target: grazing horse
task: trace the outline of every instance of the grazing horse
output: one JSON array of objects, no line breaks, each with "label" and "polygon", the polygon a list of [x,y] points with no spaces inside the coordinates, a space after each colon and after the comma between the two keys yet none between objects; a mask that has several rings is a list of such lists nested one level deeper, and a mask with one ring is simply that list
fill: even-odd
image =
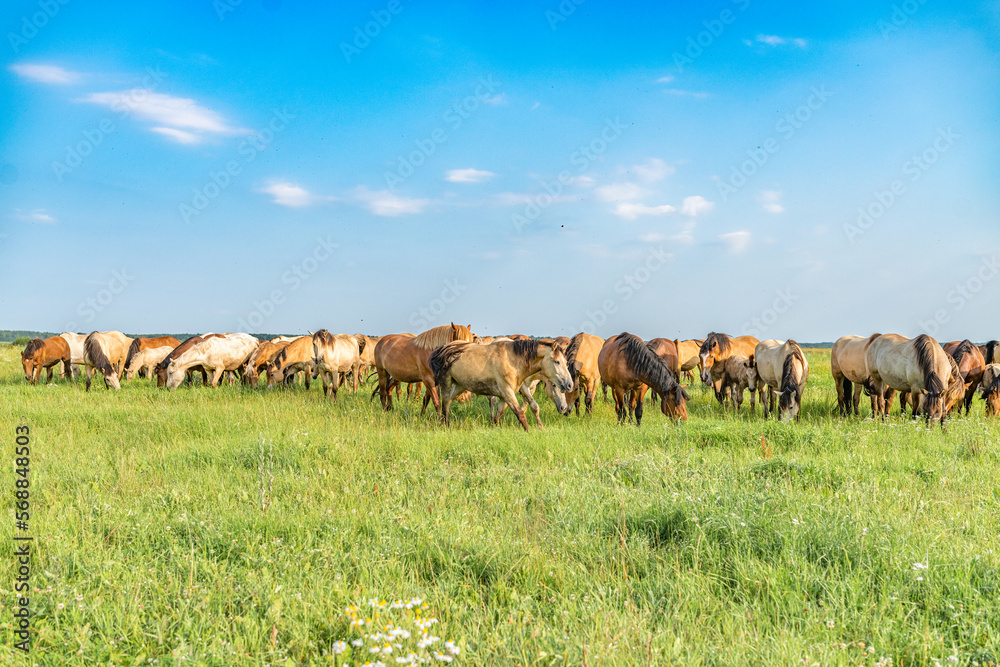
[{"label": "grazing horse", "polygon": [[84,346],[86,335],[69,332],[60,333],[60,336],[65,339],[68,344],[70,349],[71,359],[70,364],[64,364],[63,372],[68,373],[72,379],[80,372],[85,363],[85,353]]},{"label": "grazing horse", "polygon": [[360,371],[360,342],[356,336],[344,334],[332,335],[326,329],[322,329],[313,334],[312,339],[315,369],[322,381],[324,394],[336,400],[341,374],[349,371],[353,371],[353,392],[357,394]]},{"label": "grazing horse", "polygon": [[270,388],[279,383],[289,384],[293,381],[295,374],[301,371],[305,371],[304,384],[307,391],[310,387],[310,382],[316,368],[313,346],[313,338],[309,336],[303,336],[293,340],[281,350],[267,368],[267,387]]},{"label": "grazing horse", "polygon": [[[155,371],[157,378],[157,387],[161,388],[166,386],[168,371],[171,362],[196,344],[213,337],[222,337],[222,334],[206,333],[199,336],[193,336],[189,338],[176,347],[156,366]],[[193,380],[193,372],[201,372],[203,384],[208,384],[207,373],[205,367],[196,366],[192,366],[187,371],[187,380],[189,385]]]},{"label": "grazing horse", "polygon": [[[980,384],[987,364],[984,357],[977,346],[967,339],[962,341],[953,341],[942,345],[945,352],[952,356],[958,366],[959,372],[962,377],[965,389],[964,398],[964,406],[967,415],[970,410],[974,395]],[[959,414],[963,404],[959,403]]]},{"label": "grazing horse", "polygon": [[953,392],[949,390],[951,382],[953,360],[933,338],[924,334],[912,339],[896,334],[885,334],[872,340],[866,351],[866,364],[872,381],[878,414],[884,419],[889,415],[884,393],[889,389],[916,394],[917,410],[924,415],[926,424],[933,419],[939,420],[943,428],[947,412],[945,403]]},{"label": "grazing horse", "polygon": [[69,345],[63,336],[54,336],[45,339],[35,338],[28,342],[22,353],[21,357],[26,381],[30,384],[37,384],[42,370],[47,370],[47,382],[52,382],[53,369],[56,364],[62,364],[60,378],[65,377],[65,370],[71,367],[71,354]]},{"label": "grazing horse", "polygon": [[247,362],[247,366],[243,376],[243,382],[252,386],[256,386],[259,381],[260,370],[269,366],[281,351],[291,343],[287,340],[276,342],[271,341],[264,341],[260,343],[255,351],[251,355]]},{"label": "grazing horse", "polygon": [[648,387],[652,387],[661,396],[661,412],[673,421],[688,419],[686,401],[691,398],[678,383],[673,373],[663,360],[648,348],[640,337],[624,332],[606,340],[598,357],[598,366],[602,381],[612,389],[619,423],[623,423],[634,412],[637,426],[641,425],[644,395]]},{"label": "grazing horse", "polygon": [[[858,415],[861,392],[866,391],[872,398],[872,415],[876,414],[876,400],[872,391],[872,385],[865,358],[865,352],[869,344],[881,334],[876,333],[866,338],[861,336],[853,335],[842,336],[835,342],[831,351],[831,371],[835,384],[838,397],[838,405],[841,416]],[[895,390],[888,390],[887,398],[889,409],[895,394]]]},{"label": "grazing horse", "polygon": [[723,379],[723,391],[729,398],[736,410],[739,411],[741,407],[745,390],[750,389],[751,407],[751,412],[755,412],[755,401],[758,378],[754,357],[748,358],[742,355],[731,355],[725,360]]},{"label": "grazing horse", "polygon": [[383,408],[387,411],[392,409],[391,389],[398,384],[422,382],[426,388],[421,414],[424,414],[429,402],[433,401],[435,410],[440,410],[440,401],[429,359],[434,350],[450,342],[459,341],[471,342],[474,335],[469,327],[452,323],[430,329],[418,335],[408,334],[396,334],[384,336],[375,347],[375,363],[379,381],[379,393]]},{"label": "grazing horse", "polygon": [[95,331],[86,337],[85,344],[86,392],[90,390],[93,369],[100,371],[104,378],[106,388],[120,390],[120,376],[131,340],[120,332],[114,331],[99,332]]},{"label": "grazing horse", "polygon": [[809,366],[801,347],[794,340],[780,341],[771,339],[760,342],[755,349],[755,362],[759,381],[767,386],[768,398],[763,407],[765,417],[775,409],[775,392],[779,394],[777,419],[792,418],[798,421],[800,412],[802,395],[809,373]]},{"label": "grazing horse", "polygon": [[[526,432],[528,428],[527,419],[517,400],[517,395],[529,377],[540,373],[558,389],[552,396],[560,413],[565,414],[568,409],[562,394],[571,389],[573,384],[566,362],[564,349],[561,345],[531,340],[499,340],[487,345],[477,345],[462,341],[449,343],[433,351],[429,358],[428,363],[433,372],[435,387],[440,389],[441,419],[447,426],[450,418],[450,404],[456,395],[466,390],[476,394],[500,398],[509,406]],[[498,424],[501,412],[493,419]]]},{"label": "grazing horse", "polygon": [[679,370],[689,382],[694,382],[695,377],[692,371],[696,368],[699,368],[699,375],[701,368],[700,348],[706,339],[698,339],[682,340],[676,339],[673,341],[677,351]]},{"label": "grazing horse", "polygon": [[[720,404],[724,403],[725,396],[722,385],[725,359],[734,354],[739,354],[749,358],[754,355],[756,346],[759,342],[757,338],[747,335],[733,338],[723,333],[711,332],[706,338],[699,349],[699,354],[702,382],[713,387],[716,397]],[[760,386],[761,396],[763,402],[763,388]]]},{"label": "grazing horse", "polygon": [[566,401],[571,407],[575,407],[577,417],[580,413],[580,397],[583,396],[586,414],[592,414],[593,404],[597,389],[601,379],[600,372],[598,368],[598,356],[605,342],[603,338],[582,332],[574,336],[566,350],[567,364],[571,377],[574,382],[573,387],[566,395]]},{"label": "grazing horse", "polygon": [[986,404],[985,412],[987,416],[994,417],[1000,414],[1000,364],[988,364],[984,371],[980,388],[981,396]]},{"label": "grazing horse", "polygon": [[228,333],[223,335],[204,336],[202,340],[168,361],[166,386],[168,390],[176,389],[184,379],[188,369],[198,366],[206,370],[211,369],[213,373],[210,382],[211,387],[217,387],[222,376],[226,371],[236,371],[242,368],[260,342],[254,337],[245,333]]},{"label": "grazing horse", "polygon": [[[674,340],[662,338],[655,338],[645,342],[647,347],[661,358],[677,379],[679,380],[680,376],[680,370],[679,357]],[[652,402],[659,398],[654,390],[650,390],[650,396]]]},{"label": "grazing horse", "polygon": [[180,344],[179,340],[171,336],[163,336],[159,337],[138,337],[133,340],[129,348],[125,363],[125,377],[130,381],[139,371],[146,370],[147,377],[152,377],[152,371],[170,352]]}]

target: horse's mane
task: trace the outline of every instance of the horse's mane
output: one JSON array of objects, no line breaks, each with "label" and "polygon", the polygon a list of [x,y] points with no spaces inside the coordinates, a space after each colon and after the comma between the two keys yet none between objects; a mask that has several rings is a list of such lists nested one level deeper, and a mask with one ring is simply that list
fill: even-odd
[{"label": "horse's mane", "polygon": [[934,364],[933,347],[935,344],[934,340],[924,333],[913,340],[919,366],[924,375],[924,388],[931,400],[939,397],[945,388],[943,379],[939,377],[934,368]]},{"label": "horse's mane", "polygon": [[785,343],[791,347],[791,353],[786,356],[783,363],[782,376],[779,390],[781,394],[781,403],[785,404],[786,396],[789,403],[793,395],[797,399],[801,398],[804,383],[797,382],[794,373],[794,366],[797,360],[803,368],[805,364],[805,358],[799,345],[793,340],[789,339]]},{"label": "horse's mane", "polygon": [[616,338],[616,344],[623,355],[628,368],[644,382],[652,387],[662,396],[667,395],[677,383],[673,373],[662,359],[648,348],[646,344],[639,337],[624,331]]},{"label": "horse's mane", "polygon": [[987,353],[985,356],[985,363],[988,364],[994,363],[995,354],[995,350],[1000,341],[994,340],[990,340],[986,345]]},{"label": "horse's mane", "polygon": [[[954,351],[951,356],[960,368],[962,360],[966,354],[971,354],[974,347],[978,352],[978,349],[970,340],[966,339],[961,341]],[[965,379],[963,375],[963,381]]]},{"label": "horse's mane", "polygon": [[125,368],[130,368],[133,358],[140,350],[141,343],[142,339],[138,337],[132,340],[132,342],[129,348],[126,358],[125,364]]},{"label": "horse's mane", "polygon": [[578,371],[575,364],[577,355],[583,340],[584,333],[582,332],[573,337],[566,351],[567,366],[572,380],[576,381]]},{"label": "horse's mane", "polygon": [[312,338],[314,342],[319,342],[324,345],[330,345],[333,341],[333,335],[329,333],[329,331],[325,329],[320,329],[313,334]]},{"label": "horse's mane", "polygon": [[280,369],[285,361],[287,360],[287,352],[290,346],[286,346],[278,353],[271,363],[271,366],[276,370]]},{"label": "horse's mane", "polygon": [[30,359],[37,350],[41,349],[44,345],[44,341],[37,337],[29,341],[22,353],[22,358],[26,359]]},{"label": "horse's mane", "polygon": [[[416,346],[423,349],[435,349],[455,340],[453,337],[453,325],[442,325],[428,330],[418,335],[413,339],[412,343]],[[456,326],[460,330],[462,327]]]},{"label": "horse's mane", "polygon": [[446,344],[434,350],[429,358],[429,365],[432,371],[436,384],[441,385],[447,372],[464,352],[468,349],[468,345],[457,341],[452,344]]},{"label": "horse's mane", "polygon": [[359,349],[359,354],[363,353],[366,346],[368,342],[368,336],[361,334],[355,334],[354,337],[358,343]]},{"label": "horse's mane", "polygon": [[103,374],[107,376],[115,372],[98,339],[94,333],[88,335],[85,341],[85,351],[95,367]]},{"label": "horse's mane", "polygon": [[703,354],[709,352],[714,344],[718,345],[720,353],[725,354],[731,349],[732,344],[731,339],[728,335],[723,333],[710,332],[700,347],[699,354]]},{"label": "horse's mane", "polygon": [[523,359],[525,363],[529,363],[535,359],[538,355],[539,347],[545,346],[549,347],[553,347],[552,343],[539,340],[515,340],[508,343],[513,354]]}]

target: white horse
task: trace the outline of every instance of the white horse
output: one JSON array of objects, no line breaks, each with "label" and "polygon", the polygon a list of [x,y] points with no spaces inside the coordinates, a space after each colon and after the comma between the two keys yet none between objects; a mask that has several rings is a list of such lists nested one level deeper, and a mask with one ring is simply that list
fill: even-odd
[{"label": "white horse", "polygon": [[71,379],[76,377],[80,372],[85,364],[85,353],[84,346],[87,335],[68,332],[64,332],[59,335],[66,340],[70,348],[71,360],[70,364],[64,364],[63,373],[69,375]]},{"label": "white horse", "polygon": [[167,371],[166,389],[176,389],[184,379],[188,368],[199,366],[213,371],[210,383],[213,387],[217,386],[224,372],[239,370],[258,347],[258,340],[247,333],[228,333],[223,336],[208,338],[196,344],[170,361]]},{"label": "white horse", "polygon": [[331,335],[326,329],[321,329],[312,335],[315,374],[319,376],[323,384],[324,394],[336,400],[339,386],[341,373],[353,371],[353,391],[357,394],[361,363],[359,339],[355,336],[346,334]]}]

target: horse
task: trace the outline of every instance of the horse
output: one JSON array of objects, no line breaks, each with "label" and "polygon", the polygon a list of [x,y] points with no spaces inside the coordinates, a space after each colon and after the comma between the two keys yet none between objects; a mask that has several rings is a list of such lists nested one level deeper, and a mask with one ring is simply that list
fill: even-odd
[{"label": "horse", "polygon": [[663,360],[648,348],[641,338],[627,332],[623,332],[606,340],[598,356],[598,366],[602,381],[612,389],[619,423],[624,423],[627,416],[634,412],[637,427],[641,425],[644,395],[648,387],[652,387],[661,396],[661,412],[673,421],[688,419],[686,401],[691,398],[678,383],[673,373]]},{"label": "horse", "polygon": [[[977,346],[967,339],[962,341],[954,341],[944,344],[943,348],[955,361],[962,377],[965,389],[964,398],[964,406],[967,415],[970,411],[973,399],[980,384],[987,364],[984,357]],[[961,413],[962,403],[959,403],[959,413]]]},{"label": "horse", "polygon": [[269,366],[281,351],[291,343],[286,340],[275,342],[272,340],[266,341],[262,341],[248,359],[246,369],[243,376],[243,382],[252,386],[256,386],[259,381],[260,370]]},{"label": "horse", "polygon": [[[499,340],[487,345],[476,345],[466,341],[452,342],[433,351],[428,360],[434,379],[434,387],[440,389],[441,419],[447,426],[450,421],[450,404],[457,394],[465,390],[479,395],[494,396],[503,400],[511,409],[526,432],[529,427],[524,411],[518,403],[517,396],[528,378],[539,372],[559,390],[552,395],[561,414],[566,414],[567,408],[562,392],[570,390],[573,384],[566,362],[565,349],[560,345],[531,340]],[[498,424],[501,412],[493,420]]]},{"label": "horse", "polygon": [[267,368],[267,387],[270,388],[280,383],[290,384],[293,380],[296,372],[305,371],[304,384],[307,391],[310,387],[310,382],[316,367],[313,346],[313,338],[309,336],[302,336],[293,340],[277,354]]},{"label": "horse", "polygon": [[932,419],[938,420],[943,429],[946,416],[946,402],[954,391],[949,391],[952,380],[952,359],[934,339],[924,333],[913,340],[897,334],[884,334],[871,341],[866,350],[866,365],[871,376],[878,413],[884,421],[888,414],[884,393],[889,389],[916,394],[917,410],[925,415],[925,422],[929,424]]},{"label": "horse", "polygon": [[[565,394],[561,393],[554,383],[549,380],[543,373],[539,372],[527,378],[519,388],[520,395],[524,397],[526,404],[532,411],[538,428],[542,428],[542,422],[540,418],[540,407],[534,398],[534,393],[539,383],[543,384],[546,393],[553,402],[560,414],[565,416],[569,414],[571,409]],[[498,424],[508,406],[496,396],[489,396],[491,419]],[[497,341],[512,341],[505,337],[476,337],[472,344],[487,345]],[[466,391],[452,398],[452,402],[468,402],[472,397],[472,392]],[[548,339],[544,338],[537,341],[542,344],[555,345],[558,339]],[[559,343],[565,357],[567,345]]]},{"label": "horse", "polygon": [[148,377],[152,377],[153,368],[158,364],[176,347],[181,344],[179,340],[171,336],[162,336],[160,337],[138,337],[133,340],[129,348],[125,363],[125,378],[131,380],[139,372],[145,369]]},{"label": "horse", "polygon": [[586,415],[592,414],[594,400],[601,378],[598,366],[598,355],[605,342],[603,338],[582,332],[574,336],[566,350],[567,364],[571,377],[574,383],[572,388],[565,396],[568,405],[575,407],[576,415],[580,415],[580,397],[583,395]]},{"label": "horse", "polygon": [[90,390],[93,369],[100,371],[104,378],[106,388],[120,390],[120,383],[121,371],[131,340],[119,331],[93,332],[86,336],[85,343],[86,392]]},{"label": "horse", "polygon": [[452,323],[430,329],[418,335],[408,334],[396,334],[384,336],[375,347],[375,363],[379,381],[379,394],[384,410],[388,411],[392,409],[391,388],[399,383],[422,382],[426,388],[421,414],[423,416],[429,402],[433,401],[435,410],[440,410],[440,401],[429,359],[434,350],[450,342],[459,341],[471,342],[474,335],[469,326],[456,325]]},{"label": "horse", "polygon": [[[834,380],[838,398],[838,405],[841,416],[858,415],[861,393],[865,390],[872,398],[872,415],[876,415],[876,404],[870,377],[866,363],[865,352],[869,344],[881,334],[876,333],[868,337],[853,335],[842,336],[835,342],[831,351],[831,373]],[[895,390],[888,390],[887,398],[889,409],[895,394]]]},{"label": "horse", "polygon": [[166,386],[168,390],[176,389],[184,378],[188,369],[197,366],[207,369],[211,369],[213,373],[209,383],[213,387],[217,387],[224,372],[237,370],[244,366],[249,357],[258,346],[259,342],[255,337],[245,333],[229,333],[222,335],[206,336],[183,352],[168,361]]},{"label": "horse", "polygon": [[[707,336],[699,349],[699,354],[702,382],[713,387],[716,397],[720,404],[724,404],[725,396],[722,385],[725,359],[734,354],[740,354],[748,358],[754,355],[756,346],[760,342],[757,338],[747,335],[733,338],[723,333],[712,332]],[[763,402],[763,387],[759,387],[760,397]]]},{"label": "horse", "polygon": [[689,382],[695,382],[695,377],[692,372],[695,368],[699,368],[699,374],[701,367],[700,348],[706,339],[698,339],[682,340],[676,339],[673,341],[677,352],[680,372],[684,373]]},{"label": "horse", "polygon": [[[157,377],[157,387],[161,388],[166,386],[169,366],[173,360],[181,355],[195,345],[209,338],[216,337],[222,337],[222,334],[208,333],[197,336],[192,336],[173,349],[155,368],[155,372]],[[189,385],[193,380],[193,372],[200,372],[202,375],[203,384],[207,384],[208,380],[206,368],[199,366],[193,366],[187,369],[187,380]]]},{"label": "horse", "polygon": [[763,405],[765,419],[775,408],[775,391],[780,394],[777,417],[781,420],[787,417],[799,421],[802,395],[809,373],[809,366],[801,347],[793,340],[781,341],[771,339],[760,342],[756,347],[754,357],[759,381],[768,387],[768,400]]},{"label": "horse", "polygon": [[69,332],[60,333],[60,337],[64,338],[68,344],[70,349],[71,359],[70,364],[64,364],[63,373],[69,373],[72,380],[81,370],[85,363],[85,351],[84,346],[86,335]]},{"label": "horse", "polygon": [[324,394],[336,400],[341,374],[349,371],[353,371],[353,391],[357,394],[360,371],[360,347],[361,343],[356,336],[344,334],[332,335],[326,329],[322,329],[313,334],[312,339],[315,371],[322,380]]},{"label": "horse", "polygon": [[42,370],[47,370],[47,383],[52,381],[54,365],[62,364],[60,371],[60,378],[65,377],[66,369],[71,367],[71,354],[69,345],[63,336],[54,336],[45,339],[37,338],[30,340],[22,352],[21,358],[26,380],[29,384],[37,384]]},{"label": "horse", "polygon": [[986,364],[992,364],[995,360],[995,351],[997,346],[1000,345],[1000,341],[992,340],[985,344],[978,346],[979,349],[984,358]]},{"label": "horse", "polygon": [[755,411],[756,388],[758,381],[757,371],[754,357],[748,358],[742,355],[731,355],[725,360],[723,378],[723,391],[730,399],[737,412],[740,410],[743,401],[744,391],[749,388],[751,401],[751,413]]},{"label": "horse", "polygon": [[987,416],[994,417],[1000,414],[1000,364],[988,364],[984,371],[980,388],[980,393],[982,398],[986,404],[985,411]]},{"label": "horse", "polygon": [[[680,375],[680,369],[679,358],[674,340],[662,338],[655,338],[645,342],[647,347],[663,360],[674,375],[679,381]],[[654,389],[650,392],[651,401],[655,401],[658,397]]]}]

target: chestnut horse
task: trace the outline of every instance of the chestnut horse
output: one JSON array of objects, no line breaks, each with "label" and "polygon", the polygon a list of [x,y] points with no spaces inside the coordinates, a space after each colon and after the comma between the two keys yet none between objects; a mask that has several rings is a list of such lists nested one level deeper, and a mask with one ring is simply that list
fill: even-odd
[{"label": "chestnut horse", "polygon": [[[517,401],[517,393],[524,393],[526,379],[538,373],[558,389],[552,396],[560,413],[566,414],[567,406],[562,393],[571,389],[573,384],[566,362],[565,349],[562,345],[532,340],[498,340],[488,345],[478,345],[463,341],[449,343],[433,351],[428,360],[434,376],[435,389],[440,389],[441,419],[447,426],[450,416],[450,405],[455,396],[466,390],[475,394],[500,398],[509,406],[526,432],[528,425],[525,413]],[[498,423],[503,411],[499,411],[493,420]]]},{"label": "chestnut horse", "polygon": [[980,388],[981,396],[986,403],[986,407],[985,411],[987,416],[994,417],[1000,414],[1000,364],[989,364],[985,368]]},{"label": "chestnut horse", "polygon": [[[964,406],[967,415],[969,413],[974,396],[982,380],[984,371],[987,364],[984,357],[977,346],[967,339],[962,341],[954,341],[944,344],[943,348],[956,362],[964,383],[965,390],[964,397]],[[959,403],[959,415],[963,404]]]},{"label": "chestnut horse", "polygon": [[[866,351],[866,365],[871,376],[878,414],[884,419],[889,415],[884,393],[889,389],[915,394],[918,411],[925,415],[925,423],[936,418],[944,428],[948,402],[956,392],[952,375],[953,360],[933,338],[924,334],[912,339],[896,334],[885,334],[872,340]],[[964,387],[959,374],[957,391],[964,393]]]},{"label": "chestnut horse", "polygon": [[606,339],[598,358],[598,365],[602,381],[612,389],[619,423],[624,423],[629,416],[634,413],[637,426],[641,425],[644,395],[648,387],[654,388],[661,397],[661,412],[673,421],[688,419],[686,401],[691,398],[678,383],[673,373],[662,359],[649,349],[640,337],[624,332]]},{"label": "chestnut horse", "polygon": [[[760,340],[748,335],[733,338],[723,333],[712,332],[706,337],[699,350],[701,377],[702,382],[713,387],[716,397],[720,404],[724,403],[725,396],[722,384],[725,360],[732,354],[739,354],[749,358],[755,354],[755,349]],[[763,400],[763,385],[759,386],[761,402]]]},{"label": "chestnut horse", "polygon": [[138,373],[145,369],[148,377],[152,377],[152,372],[156,365],[160,363],[172,349],[180,345],[180,341],[172,336],[162,336],[158,337],[138,337],[133,340],[129,348],[125,363],[125,376],[129,381]]},{"label": "chestnut horse", "polygon": [[396,384],[422,382],[426,388],[421,414],[425,413],[428,403],[432,400],[436,411],[440,411],[440,401],[429,359],[434,350],[450,342],[459,341],[472,342],[473,336],[470,327],[452,324],[430,329],[416,336],[412,334],[396,334],[384,336],[375,347],[375,363],[379,381],[379,393],[383,408],[387,411],[392,410],[392,401],[391,390]]},{"label": "chestnut horse", "polygon": [[127,336],[117,331],[98,332],[94,331],[86,337],[85,344],[86,390],[90,390],[92,375],[95,368],[103,375],[106,388],[120,390],[120,378],[124,363],[131,341]]},{"label": "chestnut horse", "polygon": [[[866,391],[872,398],[872,415],[876,415],[876,405],[865,357],[865,352],[869,344],[881,334],[876,333],[868,337],[853,335],[842,336],[835,342],[831,351],[831,373],[834,380],[838,398],[838,405],[841,416],[858,415],[861,392]],[[890,409],[896,392],[890,388],[887,393],[887,402]]]},{"label": "chestnut horse", "polygon": [[[663,360],[674,375],[679,381],[680,375],[680,365],[676,345],[674,340],[662,338],[653,338],[646,342],[647,347]],[[651,401],[655,401],[659,398],[654,390],[650,390]]]},{"label": "chestnut horse", "polygon": [[66,369],[71,369],[71,354],[69,345],[63,336],[54,336],[45,339],[35,338],[28,342],[21,355],[26,381],[30,384],[37,384],[42,370],[47,370],[47,382],[52,382],[53,368],[56,364],[62,364],[60,371],[60,378],[65,377]]},{"label": "chestnut horse", "polygon": [[768,400],[763,405],[765,419],[775,408],[775,393],[779,393],[777,418],[781,420],[787,417],[799,421],[802,395],[809,373],[809,365],[799,344],[793,340],[781,341],[771,339],[760,342],[756,347],[754,357],[759,383],[766,384],[768,391]]},{"label": "chestnut horse", "polygon": [[567,363],[570,375],[574,382],[572,389],[566,395],[566,400],[570,407],[575,407],[577,417],[580,413],[580,397],[583,396],[586,414],[592,414],[593,404],[597,389],[601,379],[600,372],[598,368],[598,356],[605,342],[603,338],[582,332],[572,338],[566,351]]}]

